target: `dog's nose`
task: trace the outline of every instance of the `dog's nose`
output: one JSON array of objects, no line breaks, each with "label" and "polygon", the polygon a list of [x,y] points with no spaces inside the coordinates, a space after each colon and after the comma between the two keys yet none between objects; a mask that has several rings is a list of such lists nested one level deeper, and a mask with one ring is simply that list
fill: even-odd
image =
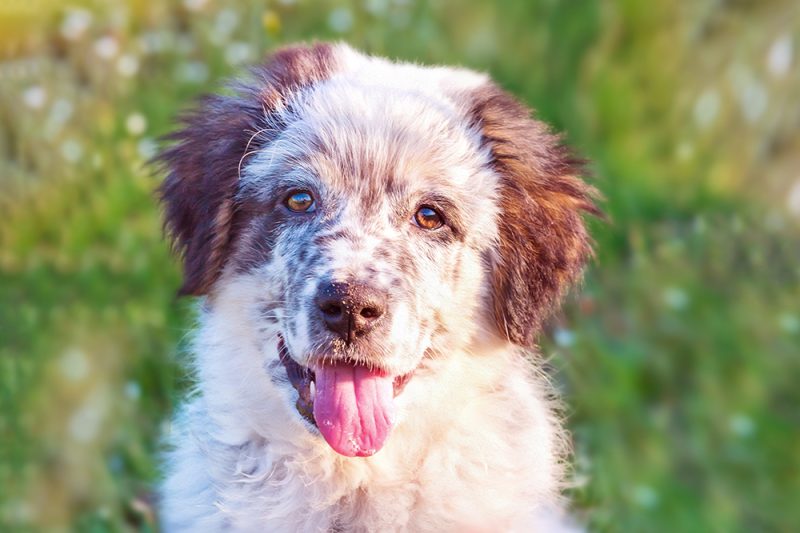
[{"label": "dog's nose", "polygon": [[387,300],[385,293],[365,284],[355,283],[323,282],[319,287],[316,302],[326,327],[331,331],[337,334],[348,343],[368,333],[377,323],[386,310]]}]

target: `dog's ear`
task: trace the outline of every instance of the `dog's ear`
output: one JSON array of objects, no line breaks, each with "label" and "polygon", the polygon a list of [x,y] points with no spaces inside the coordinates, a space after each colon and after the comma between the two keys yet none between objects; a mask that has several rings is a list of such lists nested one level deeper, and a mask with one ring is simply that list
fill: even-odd
[{"label": "dog's ear", "polygon": [[293,94],[330,76],[334,65],[334,47],[327,44],[310,45],[280,49],[262,66],[254,69],[251,81],[231,86],[233,95],[213,95],[202,98],[198,107],[180,117],[180,129],[164,138],[173,142],[156,157],[156,162],[166,168],[167,176],[159,191],[165,214],[164,226],[172,240],[173,248],[183,259],[184,281],[179,294],[204,295],[220,274],[237,229],[237,208],[236,197],[240,168],[247,156],[268,143],[281,130],[276,116],[289,102]]},{"label": "dog's ear", "polygon": [[592,253],[591,245],[581,213],[601,214],[592,199],[596,192],[579,178],[584,162],[576,159],[543,124],[532,119],[528,109],[502,90],[489,84],[472,93],[470,114],[490,154],[492,167],[499,177],[498,239],[492,266],[491,278],[494,316],[501,334],[516,344],[532,348],[543,322],[554,309],[570,284],[580,277],[583,266]]}]

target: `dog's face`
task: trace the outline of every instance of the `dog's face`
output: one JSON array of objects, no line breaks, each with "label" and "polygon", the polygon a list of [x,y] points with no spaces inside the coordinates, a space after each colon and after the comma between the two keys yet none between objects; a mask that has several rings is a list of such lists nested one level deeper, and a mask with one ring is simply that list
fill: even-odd
[{"label": "dog's face", "polygon": [[162,188],[168,225],[185,257],[185,293],[216,295],[242,279],[253,289],[242,303],[258,311],[252,328],[259,330],[270,371],[284,373],[299,415],[316,426],[335,450],[345,455],[370,455],[381,448],[394,422],[393,399],[429,357],[445,357],[492,337],[529,347],[547,313],[578,273],[590,250],[579,211],[594,211],[588,188],[574,176],[577,168],[544,127],[528,118],[527,111],[481,76],[461,71],[398,65],[361,56],[345,46],[320,45],[282,50],[234,97],[213,97],[186,119],[186,127],[173,136],[178,142],[161,155],[171,172]]},{"label": "dog's face", "polygon": [[251,215],[241,238],[234,244],[231,262],[260,276],[277,293],[274,301],[264,305],[280,321],[282,337],[292,357],[307,367],[327,360],[344,360],[381,368],[393,375],[403,375],[415,369],[426,350],[469,341],[474,329],[471,314],[481,298],[479,294],[489,250],[496,236],[496,178],[487,168],[487,153],[478,149],[480,141],[445,112],[416,97],[402,104],[393,100],[392,91],[375,88],[363,92],[356,84],[345,82],[310,93],[293,113],[291,124],[277,136],[270,148],[252,156],[243,173],[238,197]]}]

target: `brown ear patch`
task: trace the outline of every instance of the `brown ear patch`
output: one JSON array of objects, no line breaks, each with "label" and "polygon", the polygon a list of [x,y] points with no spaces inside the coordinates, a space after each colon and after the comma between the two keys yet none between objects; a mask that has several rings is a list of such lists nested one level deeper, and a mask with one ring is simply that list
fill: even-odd
[{"label": "brown ear patch", "polygon": [[335,61],[333,46],[326,44],[307,45],[280,49],[263,66],[253,69],[252,81],[232,86],[233,96],[215,95],[203,97],[196,108],[180,117],[180,128],[164,139],[174,142],[157,156],[156,162],[167,170],[167,176],[158,191],[164,208],[166,230],[172,240],[173,248],[183,259],[184,281],[179,294],[204,295],[221,273],[231,244],[244,224],[236,200],[240,166],[247,155],[276,136],[275,122],[270,115],[279,110],[293,93],[329,77],[334,69]]},{"label": "brown ear patch", "polygon": [[576,159],[543,124],[530,118],[530,111],[495,85],[488,85],[472,94],[471,118],[482,133],[484,144],[490,149],[493,168],[500,178],[499,240],[491,276],[494,314],[500,332],[515,344],[533,346],[543,322],[555,308],[571,283],[578,279],[585,263],[592,253],[591,244],[582,217],[582,212],[601,215],[592,200],[595,191],[578,178],[583,169],[583,161]]}]

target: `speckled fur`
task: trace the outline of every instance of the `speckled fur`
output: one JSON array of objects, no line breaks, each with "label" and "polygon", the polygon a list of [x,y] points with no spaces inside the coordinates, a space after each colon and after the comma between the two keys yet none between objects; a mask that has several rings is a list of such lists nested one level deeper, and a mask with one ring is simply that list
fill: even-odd
[{"label": "speckled fur", "polygon": [[[531,352],[539,326],[580,272],[591,247],[579,212],[595,212],[589,188],[575,176],[581,170],[540,123],[483,75],[460,69],[422,67],[363,56],[345,45],[318,44],[281,50],[230,96],[214,96],[189,115],[160,159],[169,173],[162,188],[167,225],[185,265],[184,293],[204,296],[192,351],[197,388],[180,411],[170,433],[161,509],[161,521],[167,531],[551,531],[561,503],[566,441],[548,384]],[[337,455],[293,407],[298,397],[278,359],[278,335],[300,365],[334,356],[381,368],[395,375],[415,372],[396,402],[399,418],[385,447],[372,457],[350,458]],[[368,282],[388,295],[388,310],[379,327],[354,346],[338,343],[322,327],[312,299],[324,280]],[[312,191],[318,203],[314,213],[292,214],[280,204],[297,187]],[[411,223],[420,204],[438,206],[448,225],[430,233]]]}]

